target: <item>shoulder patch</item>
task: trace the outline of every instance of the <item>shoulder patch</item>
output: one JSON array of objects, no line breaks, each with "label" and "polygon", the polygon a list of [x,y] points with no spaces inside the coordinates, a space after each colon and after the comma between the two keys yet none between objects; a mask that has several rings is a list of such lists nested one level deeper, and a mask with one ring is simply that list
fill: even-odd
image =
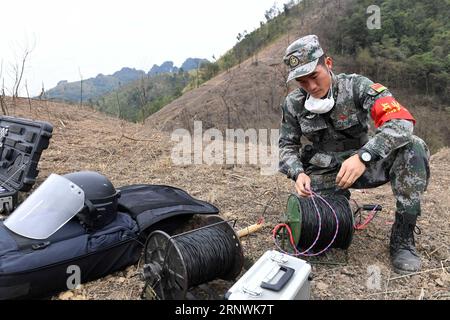
[{"label": "shoulder patch", "polygon": [[387,90],[387,88],[381,84],[377,83],[370,86],[369,94],[372,95],[377,95],[382,93],[383,92]]}]

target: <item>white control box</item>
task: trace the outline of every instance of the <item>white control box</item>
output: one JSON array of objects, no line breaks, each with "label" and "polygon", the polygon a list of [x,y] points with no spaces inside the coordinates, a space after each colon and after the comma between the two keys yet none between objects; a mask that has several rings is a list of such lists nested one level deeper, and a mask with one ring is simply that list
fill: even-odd
[{"label": "white control box", "polygon": [[275,251],[268,251],[255,263],[229,291],[224,297],[228,300],[310,300],[310,283],[309,279],[311,271],[311,266],[306,262],[297,258]]}]

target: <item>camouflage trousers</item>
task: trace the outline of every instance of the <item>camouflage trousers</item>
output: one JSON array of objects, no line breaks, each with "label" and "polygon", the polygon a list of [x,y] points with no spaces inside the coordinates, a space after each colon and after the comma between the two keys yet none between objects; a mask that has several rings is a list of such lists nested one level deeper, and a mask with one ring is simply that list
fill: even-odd
[{"label": "camouflage trousers", "polygon": [[[429,166],[430,152],[425,142],[414,135],[412,141],[407,145],[394,151],[386,158],[370,164],[364,174],[355,183],[351,188],[356,189],[364,189],[375,188],[390,182],[396,201],[397,212],[420,216],[421,214],[421,196],[427,189],[430,177],[430,170]],[[308,168],[307,173],[310,177],[312,181],[312,189],[317,193],[324,195],[343,194],[350,198],[350,191],[338,188],[336,184],[336,177],[344,160],[337,160],[337,166],[331,171],[325,173],[321,172],[317,173],[313,168]]]}]

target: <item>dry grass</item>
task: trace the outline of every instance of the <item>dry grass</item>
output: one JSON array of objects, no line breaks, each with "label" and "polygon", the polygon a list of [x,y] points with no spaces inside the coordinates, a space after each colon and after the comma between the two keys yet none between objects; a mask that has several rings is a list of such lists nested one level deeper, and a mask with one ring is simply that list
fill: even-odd
[{"label": "dry grass", "polygon": [[[170,159],[171,143],[169,135],[140,125],[123,122],[85,108],[60,104],[34,101],[30,112],[27,101],[22,101],[19,106],[9,109],[17,116],[50,121],[55,128],[49,149],[44,151],[40,163],[39,184],[51,173],[63,174],[80,170],[92,170],[100,172],[109,177],[116,187],[138,183],[165,184],[182,188],[195,197],[211,202],[219,208],[223,217],[230,219],[238,219],[236,228],[241,229],[254,224],[262,217],[267,221],[262,231],[242,240],[245,255],[248,261],[255,261],[268,250],[274,249],[270,234],[273,227],[281,221],[288,195],[293,189],[292,183],[283,176],[261,176],[258,166],[174,166]],[[395,202],[389,186],[363,192],[354,192],[353,196],[359,203],[379,203],[385,208],[367,230],[356,234],[352,245],[346,254],[340,251],[332,251],[318,261],[323,264],[313,264],[312,298],[320,299],[449,299],[450,278],[445,267],[449,266],[450,252],[449,246],[450,228],[450,176],[449,171],[450,149],[443,149],[432,158],[432,182],[423,200],[423,217],[419,220],[422,233],[417,239],[418,249],[423,259],[423,273],[407,277],[399,277],[391,271],[388,252],[389,234],[395,208]],[[60,294],[59,299],[139,299],[143,285],[139,277],[140,266],[132,266],[127,270],[85,285],[77,291]],[[368,277],[368,266],[378,265],[382,278],[381,287],[376,290],[369,290],[366,284]],[[213,284],[222,295],[232,283],[217,282]]]}]

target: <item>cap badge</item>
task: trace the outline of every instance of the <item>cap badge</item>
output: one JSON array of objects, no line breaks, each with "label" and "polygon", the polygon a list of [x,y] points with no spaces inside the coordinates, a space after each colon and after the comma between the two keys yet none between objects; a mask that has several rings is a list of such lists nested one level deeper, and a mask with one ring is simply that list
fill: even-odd
[{"label": "cap badge", "polygon": [[291,68],[295,68],[296,67],[300,64],[300,60],[295,56],[291,56],[289,60],[289,64]]}]

